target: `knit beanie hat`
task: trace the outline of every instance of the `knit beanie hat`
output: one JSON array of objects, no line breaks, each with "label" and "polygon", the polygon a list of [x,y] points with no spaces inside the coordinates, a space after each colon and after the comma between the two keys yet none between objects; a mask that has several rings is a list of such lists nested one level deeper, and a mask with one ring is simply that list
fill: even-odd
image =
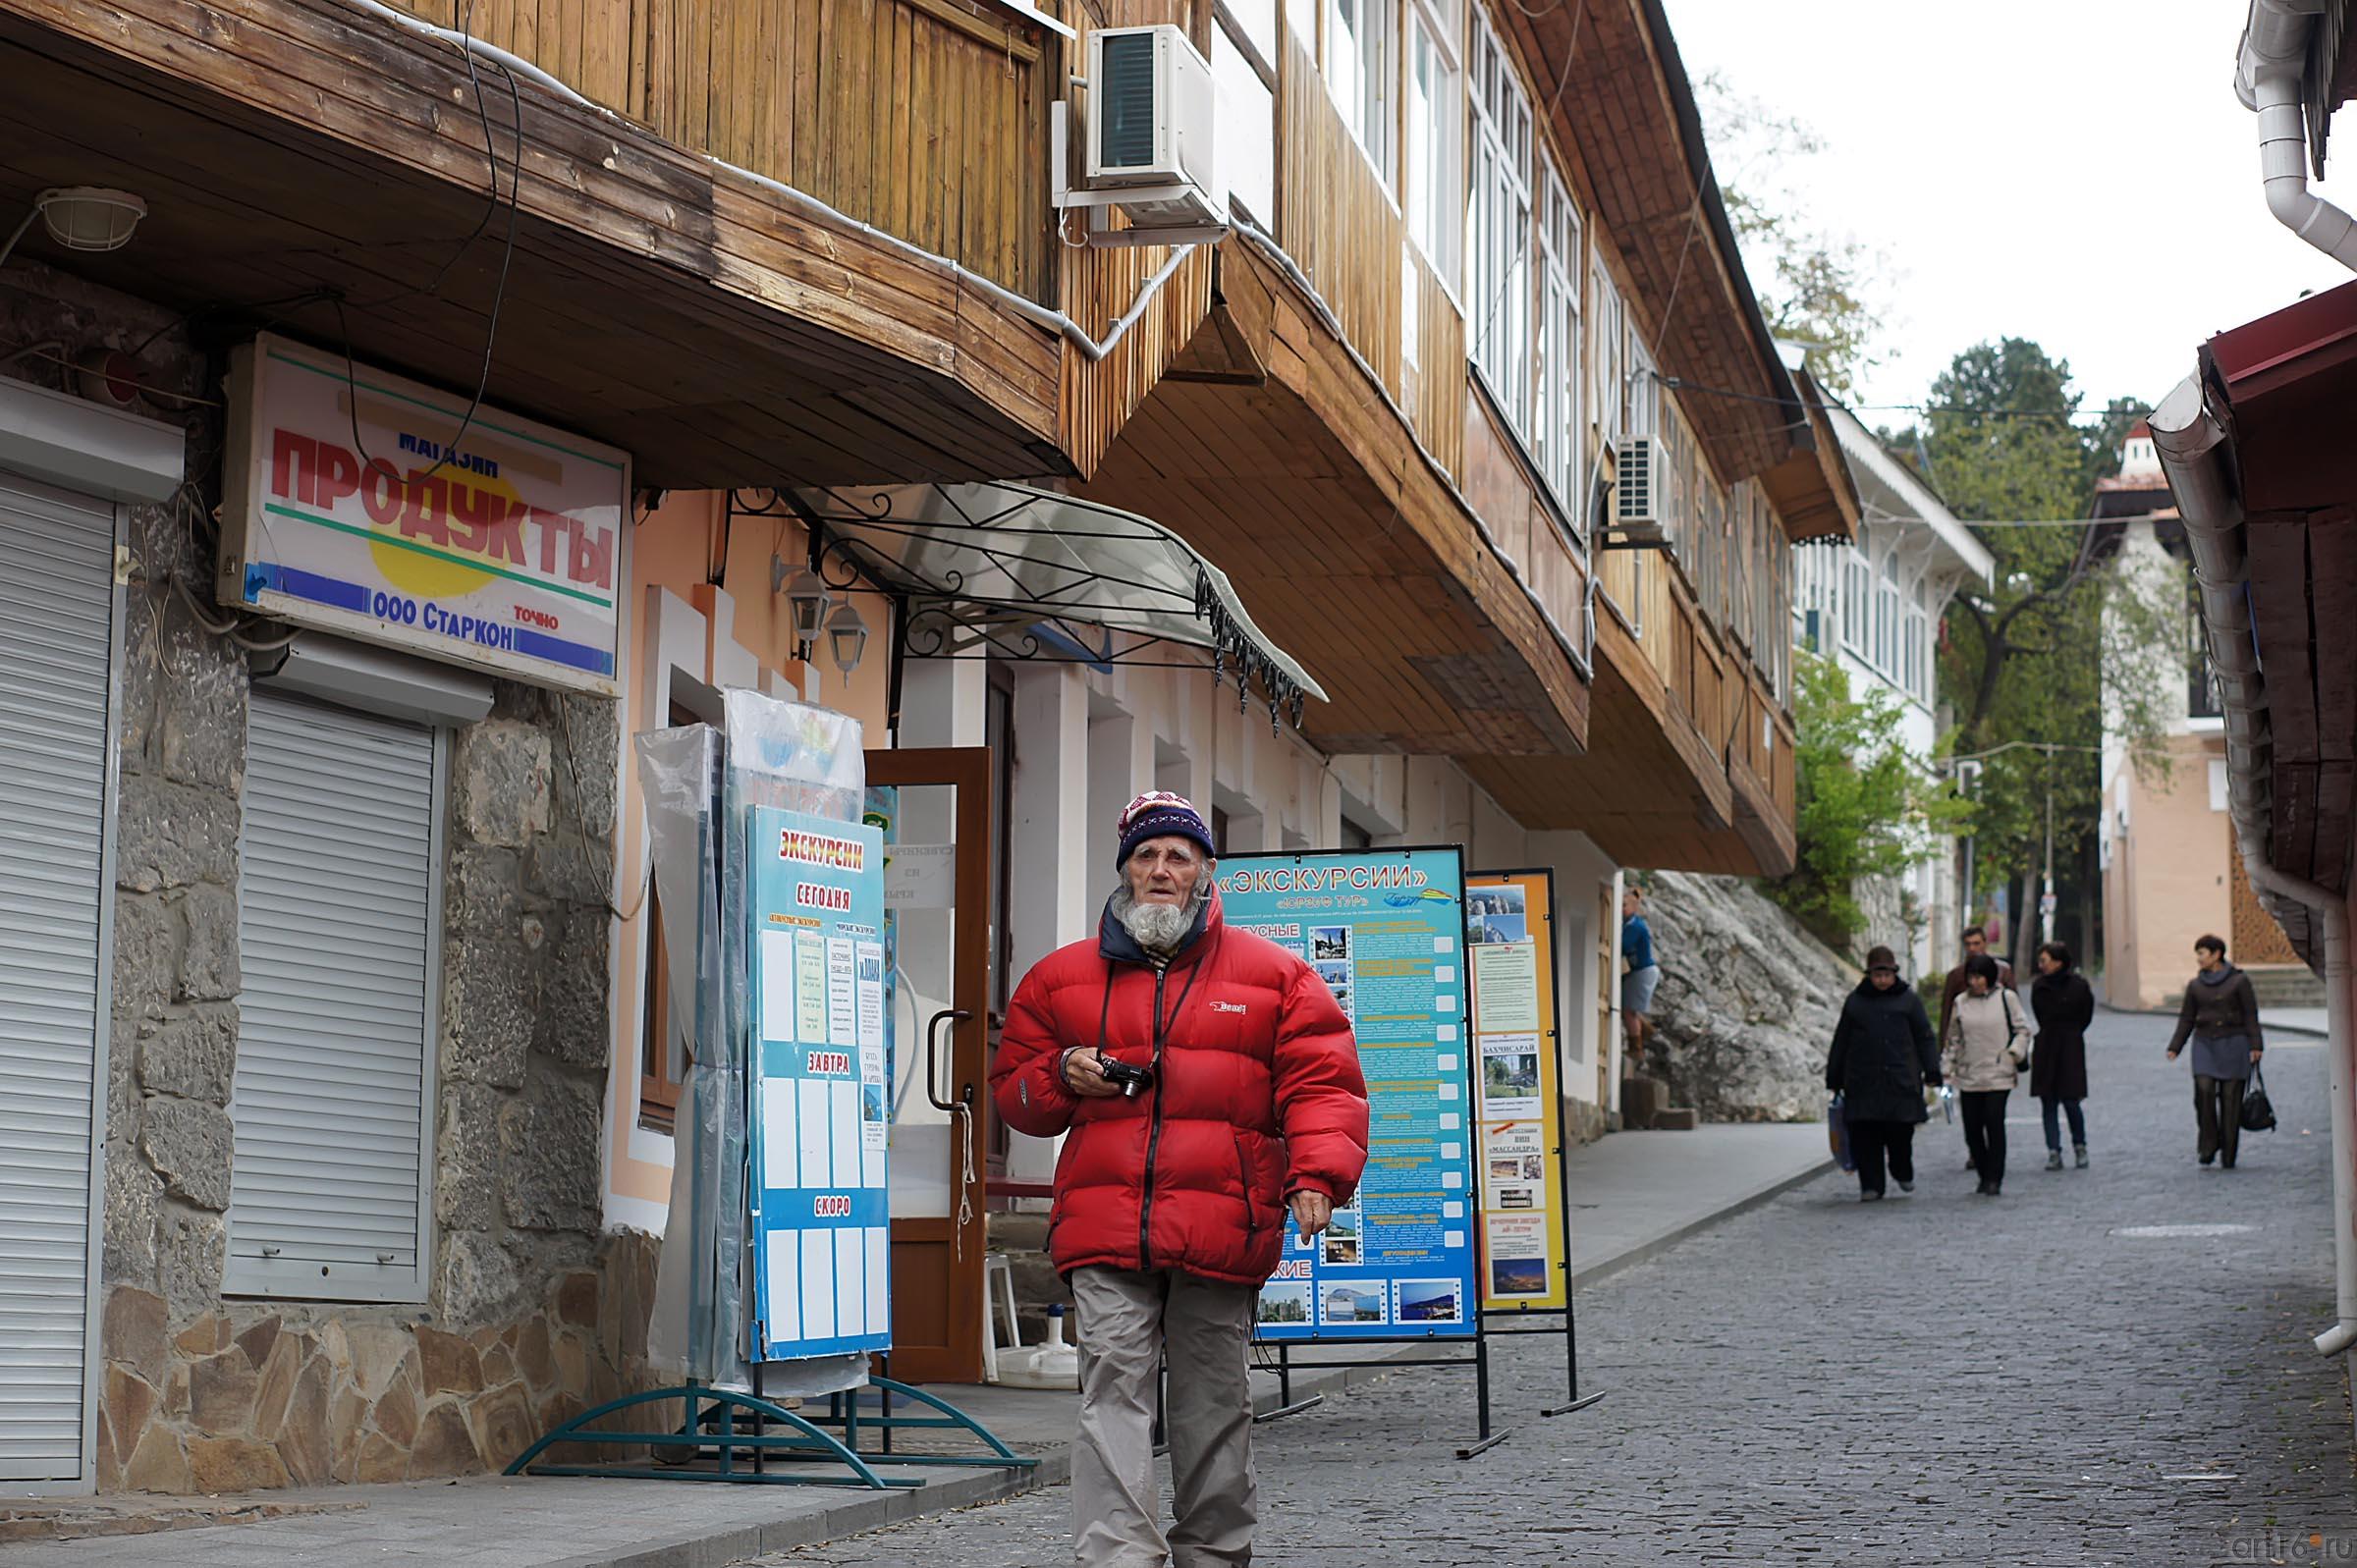
[{"label": "knit beanie hat", "polygon": [[1207,858],[1216,859],[1218,851],[1204,817],[1191,802],[1177,793],[1156,790],[1140,794],[1124,809],[1118,824],[1119,844],[1116,865],[1121,870],[1139,843],[1161,837],[1183,837],[1199,844]]}]

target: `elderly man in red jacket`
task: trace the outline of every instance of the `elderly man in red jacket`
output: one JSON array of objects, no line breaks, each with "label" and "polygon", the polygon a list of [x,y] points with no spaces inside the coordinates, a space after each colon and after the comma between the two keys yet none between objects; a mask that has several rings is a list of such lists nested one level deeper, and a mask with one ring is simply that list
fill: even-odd
[{"label": "elderly man in red jacket", "polygon": [[[1075,1561],[1087,1568],[1211,1568],[1249,1562],[1256,1515],[1246,1357],[1256,1295],[1279,1262],[1288,1211],[1304,1238],[1326,1229],[1334,1206],[1351,1199],[1367,1158],[1367,1095],[1348,1020],[1303,959],[1256,936],[1225,928],[1215,884],[1216,848],[1200,812],[1182,797],[1157,790],[1132,801],[1120,818],[1119,884],[1092,939],[1058,949],[1030,971],[1013,998],[991,1080],[996,1106],[1009,1125],[1038,1137],[1066,1136],[1057,1166],[1048,1250],[1075,1296],[1082,1388],[1073,1465]],[[1175,1479],[1175,1522],[1166,1536],[1159,1526],[1151,1429],[1157,1370],[1165,1347],[1174,1370],[1166,1418]]]}]

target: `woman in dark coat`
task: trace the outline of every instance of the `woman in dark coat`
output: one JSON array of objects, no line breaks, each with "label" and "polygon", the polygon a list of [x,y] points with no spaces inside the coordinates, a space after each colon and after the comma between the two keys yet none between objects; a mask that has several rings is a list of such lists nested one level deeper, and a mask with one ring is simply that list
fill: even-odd
[{"label": "woman in dark coat", "polygon": [[2038,949],[2036,960],[2039,973],[2032,987],[2032,1004],[2037,1024],[2031,1074],[2031,1094],[2041,1101],[2050,1170],[2062,1170],[2058,1111],[2067,1113],[2077,1168],[2087,1168],[2089,1158],[2081,1104],[2087,1093],[2085,1031],[2093,1021],[2095,1002],[2090,985],[2074,968],[2072,955],[2065,945],[2052,941]]},{"label": "woman in dark coat", "polygon": [[1843,1097],[1843,1110],[1864,1203],[1885,1197],[1885,1162],[1904,1193],[1913,1191],[1912,1144],[1915,1127],[1926,1120],[1925,1088],[1943,1084],[1937,1044],[1922,1000],[1899,976],[1895,958],[1889,947],[1877,946],[1869,952],[1866,976],[1845,1001],[1834,1035],[1826,1075],[1828,1088]]},{"label": "woman in dark coat", "polygon": [[2197,1155],[2204,1167],[2217,1160],[2224,1169],[2233,1169],[2237,1159],[2242,1099],[2249,1079],[2260,1061],[2265,1047],[2259,1005],[2247,975],[2227,960],[2224,941],[2216,935],[2204,935],[2194,944],[2200,970],[2186,988],[2179,1020],[2166,1053],[2169,1060],[2175,1060],[2190,1039],[2194,1049],[2193,1064],[2198,1133]]}]

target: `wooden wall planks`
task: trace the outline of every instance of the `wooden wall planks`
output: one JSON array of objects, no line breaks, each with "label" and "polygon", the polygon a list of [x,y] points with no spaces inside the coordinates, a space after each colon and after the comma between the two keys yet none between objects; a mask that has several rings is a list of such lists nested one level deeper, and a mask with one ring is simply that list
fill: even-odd
[{"label": "wooden wall planks", "polygon": [[[1280,117],[1277,238],[1341,321],[1345,336],[1395,400],[1402,400],[1401,341],[1403,223],[1385,186],[1340,117],[1301,39],[1288,34],[1280,65]],[[1455,362],[1463,362],[1460,325]]]},{"label": "wooden wall planks", "polygon": [[[1055,253],[1045,208],[1046,115],[1061,51],[1042,49],[1026,27],[961,0],[474,0],[474,35],[527,59],[587,97],[686,148],[710,154],[811,194],[852,217],[961,264],[1027,297],[1047,303],[1053,292]],[[452,19],[441,0],[392,0],[412,15],[447,27]]]}]

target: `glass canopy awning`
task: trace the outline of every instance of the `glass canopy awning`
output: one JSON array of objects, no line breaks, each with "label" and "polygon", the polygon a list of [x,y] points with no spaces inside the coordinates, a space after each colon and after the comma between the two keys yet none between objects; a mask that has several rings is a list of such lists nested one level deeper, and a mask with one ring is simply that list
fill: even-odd
[{"label": "glass canopy awning", "polygon": [[1002,657],[1010,660],[1211,670],[1216,681],[1235,677],[1240,704],[1249,704],[1255,686],[1272,713],[1299,724],[1304,700],[1327,695],[1305,670],[1256,626],[1226,575],[1167,527],[1134,514],[1020,484],[979,481],[738,492],[730,500],[735,514],[797,516],[809,529],[811,567],[835,590],[872,584],[901,602],[895,624],[896,658]]}]

